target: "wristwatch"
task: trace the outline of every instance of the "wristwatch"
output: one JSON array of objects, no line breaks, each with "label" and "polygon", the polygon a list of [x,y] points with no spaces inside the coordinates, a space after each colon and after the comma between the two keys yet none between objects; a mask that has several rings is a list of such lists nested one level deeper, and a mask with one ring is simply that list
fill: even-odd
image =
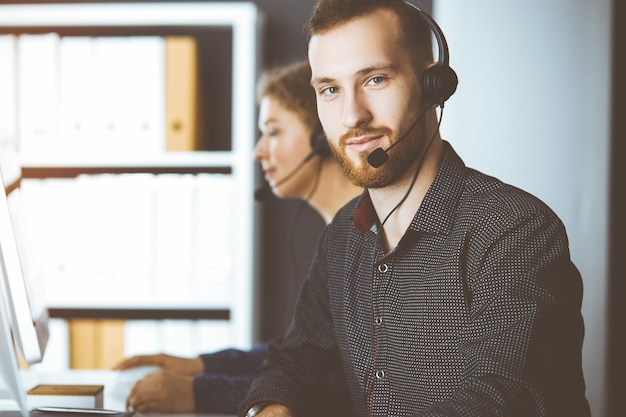
[{"label": "wristwatch", "polygon": [[245,417],[254,417],[258,415],[263,409],[269,405],[269,403],[267,402],[262,402],[254,405],[249,409],[245,415]]}]

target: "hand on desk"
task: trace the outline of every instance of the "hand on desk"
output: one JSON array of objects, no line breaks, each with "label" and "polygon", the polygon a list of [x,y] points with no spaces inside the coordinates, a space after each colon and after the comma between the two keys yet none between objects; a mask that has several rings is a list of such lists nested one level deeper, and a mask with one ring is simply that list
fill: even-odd
[{"label": "hand on desk", "polygon": [[193,376],[205,370],[201,358],[185,358],[164,354],[154,354],[152,355],[139,355],[126,359],[113,368],[122,372],[137,367],[154,366],[160,367],[162,371],[149,374],[140,379],[135,383],[126,399],[126,407],[139,412],[157,411],[166,412],[195,412],[195,404],[193,388]]},{"label": "hand on desk", "polygon": [[201,358],[183,358],[176,356],[168,355],[164,353],[160,353],[155,355],[138,355],[124,360],[114,367],[115,370],[121,371],[139,366],[158,366],[165,371],[186,375],[193,375],[198,374],[205,370]]},{"label": "hand on desk", "polygon": [[164,371],[162,372],[152,373],[137,381],[131,390],[126,400],[126,408],[134,410],[136,412],[148,412],[152,411],[169,412],[195,412],[195,405],[193,389],[193,376]]}]

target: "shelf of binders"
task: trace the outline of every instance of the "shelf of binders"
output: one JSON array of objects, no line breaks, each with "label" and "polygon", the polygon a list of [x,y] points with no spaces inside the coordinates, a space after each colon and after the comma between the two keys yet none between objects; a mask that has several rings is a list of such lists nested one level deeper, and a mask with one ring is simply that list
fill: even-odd
[{"label": "shelf of binders", "polygon": [[[61,166],[85,173],[104,172],[109,168],[114,172],[183,172],[187,168],[200,172],[225,172],[225,168],[237,164],[231,152],[230,127],[225,121],[230,114],[216,114],[204,97],[210,95],[206,90],[215,91],[215,81],[203,81],[200,72],[207,72],[199,63],[198,41],[192,36],[61,36],[57,33],[39,34],[0,34],[0,60],[5,64],[0,82],[0,106],[3,111],[0,120],[0,131],[15,139],[22,165],[29,169],[51,168],[47,171],[53,177]],[[218,95],[224,103],[230,102],[230,94]],[[231,80],[230,74],[219,78],[222,82]]]},{"label": "shelf of binders", "polygon": [[[253,150],[256,134],[255,84],[259,65],[262,15],[253,2],[238,2],[73,3],[0,5],[0,116],[0,131],[15,139],[26,191],[36,200],[29,206],[42,209],[35,216],[51,232],[37,240],[47,242],[45,254],[52,274],[50,290],[57,299],[56,307],[79,308],[76,299],[95,306],[94,299],[116,299],[116,306],[104,301],[100,307],[124,308],[132,303],[156,308],[179,305],[228,311],[233,346],[251,346],[254,311],[254,171]],[[100,265],[84,261],[110,250],[115,261]],[[55,288],[81,288],[87,297],[71,297]],[[141,300],[127,287],[147,288],[154,289]],[[75,194],[82,197],[73,204],[62,204]],[[96,222],[88,216],[103,212]],[[211,214],[208,209],[220,209],[220,214]],[[197,252],[211,256],[190,257]],[[140,230],[130,235],[130,227]]]},{"label": "shelf of binders", "polygon": [[[255,46],[258,18],[254,5],[223,3],[201,4],[193,3],[114,4],[3,5],[0,17],[0,84],[0,131],[15,137],[24,166],[77,166],[111,166],[108,161],[123,159],[128,162],[114,163],[132,166],[136,159],[138,166],[196,166],[206,161],[214,168],[213,157],[181,155],[169,156],[163,151],[230,151],[242,153],[240,137],[249,135],[250,121],[254,130],[254,79],[256,68]],[[233,164],[223,156],[218,156],[228,165]]]}]

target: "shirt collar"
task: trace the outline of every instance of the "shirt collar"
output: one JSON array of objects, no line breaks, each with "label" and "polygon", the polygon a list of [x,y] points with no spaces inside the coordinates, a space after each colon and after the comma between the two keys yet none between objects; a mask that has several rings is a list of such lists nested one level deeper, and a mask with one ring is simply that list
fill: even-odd
[{"label": "shirt collar", "polygon": [[[464,185],[464,173],[465,165],[449,143],[444,140],[444,151],[441,165],[433,182],[429,188],[419,209],[415,215],[409,228],[417,232],[440,233],[444,234],[449,232],[454,222],[454,216]],[[368,191],[366,190],[357,205],[353,214],[352,221],[355,228],[362,235],[371,230],[377,230],[379,222]]]}]

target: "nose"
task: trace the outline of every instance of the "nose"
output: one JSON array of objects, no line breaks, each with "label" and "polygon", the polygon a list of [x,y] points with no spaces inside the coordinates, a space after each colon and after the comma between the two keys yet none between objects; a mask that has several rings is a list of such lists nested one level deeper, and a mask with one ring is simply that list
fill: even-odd
[{"label": "nose", "polygon": [[257,143],[254,150],[254,159],[257,161],[261,161],[261,160],[266,158],[267,156],[267,146],[268,140],[266,136],[267,135],[261,135],[257,142]]},{"label": "nose", "polygon": [[344,127],[352,129],[361,127],[367,124],[371,121],[372,116],[367,105],[367,102],[364,96],[357,91],[350,94],[345,94],[343,103],[342,122]]}]

